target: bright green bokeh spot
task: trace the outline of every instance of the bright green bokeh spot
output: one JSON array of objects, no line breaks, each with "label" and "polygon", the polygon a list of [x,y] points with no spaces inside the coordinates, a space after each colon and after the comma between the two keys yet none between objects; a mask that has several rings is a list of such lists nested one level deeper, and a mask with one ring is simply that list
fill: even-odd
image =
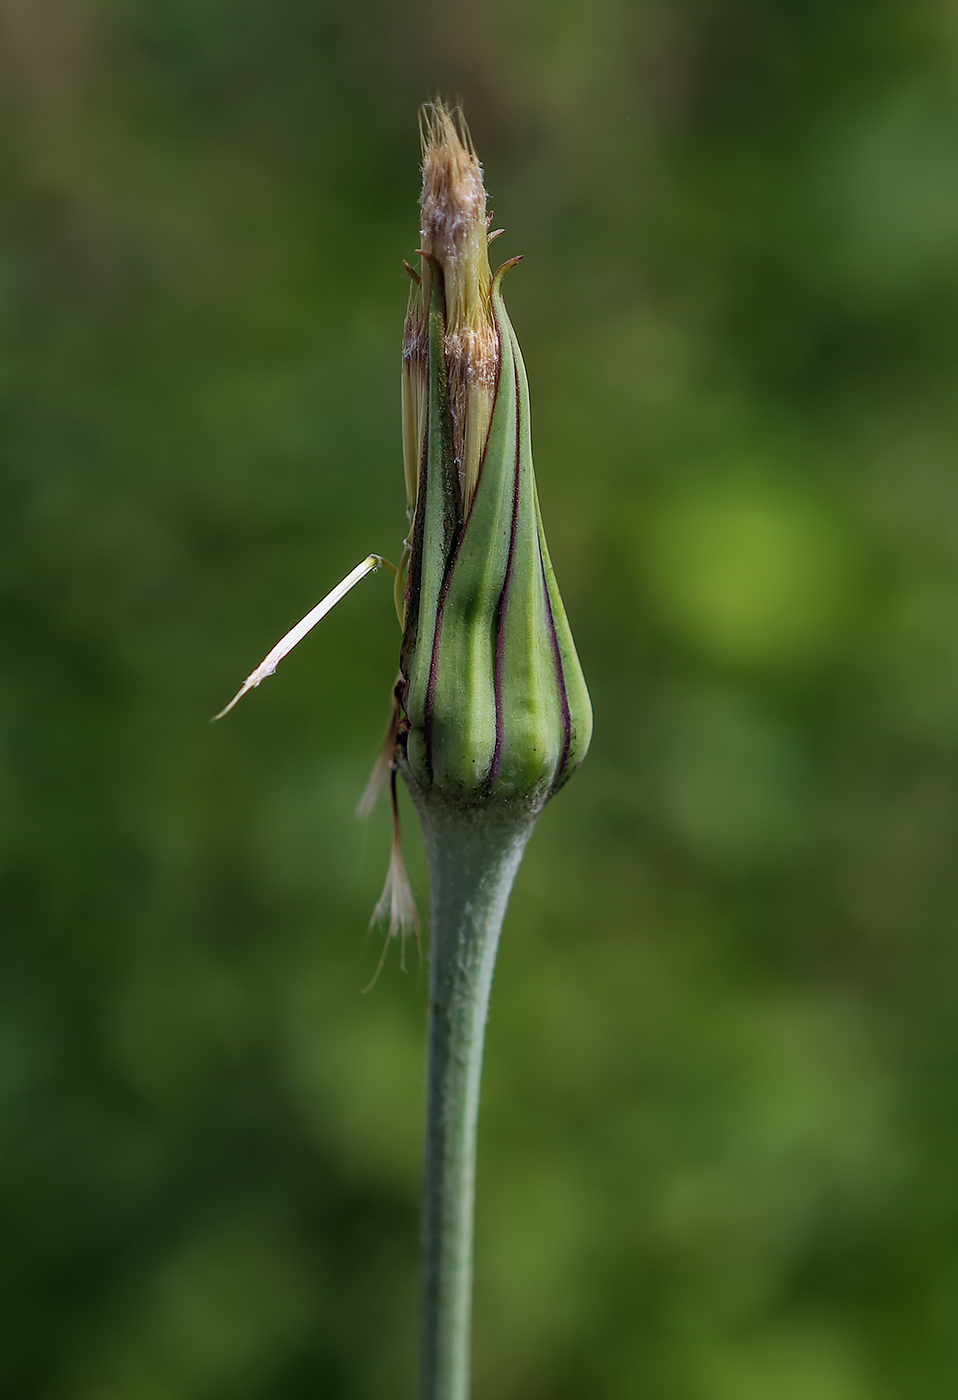
[{"label": "bright green bokeh spot", "polygon": [[653,603],[676,634],[719,661],[749,664],[806,662],[827,651],[847,620],[857,589],[858,560],[856,547],[836,519],[811,499],[763,487],[732,486],[699,496],[683,496],[662,506],[654,515],[641,543]]}]

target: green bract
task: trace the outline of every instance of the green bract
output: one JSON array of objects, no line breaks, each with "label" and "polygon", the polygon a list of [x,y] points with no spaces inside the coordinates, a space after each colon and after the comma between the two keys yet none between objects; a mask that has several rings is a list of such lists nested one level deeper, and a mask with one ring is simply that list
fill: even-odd
[{"label": "green bract", "polygon": [[[422,308],[425,352],[419,432],[413,435],[419,455],[409,554],[399,696],[404,714],[398,738],[405,744],[405,771],[421,789],[437,788],[456,801],[522,798],[539,804],[559,788],[587,752],[592,726],[591,704],[545,543],[533,471],[528,386],[522,357],[502,299],[502,280],[518,259],[504,265],[488,285],[488,313],[494,359],[494,379],[483,397],[488,426],[473,490],[467,494],[457,460],[454,420],[468,412],[469,366],[455,365],[461,388],[457,403],[450,392],[450,340],[455,354],[458,341],[447,310],[447,269],[430,253],[417,295],[429,305]],[[481,387],[487,377],[485,363],[474,379]]]}]

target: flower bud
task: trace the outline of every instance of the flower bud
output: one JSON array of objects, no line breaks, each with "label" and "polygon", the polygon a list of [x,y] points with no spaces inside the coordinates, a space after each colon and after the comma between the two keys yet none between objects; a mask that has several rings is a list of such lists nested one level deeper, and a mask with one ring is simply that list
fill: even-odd
[{"label": "flower bud", "polygon": [[522,357],[502,299],[502,280],[517,258],[490,275],[487,250],[489,240],[482,172],[465,128],[439,104],[424,113],[421,277],[414,277],[404,337],[403,396],[405,464],[411,514],[398,697],[403,711],[399,735],[405,774],[423,792],[435,788],[455,801],[522,800],[538,806],[559,788],[585,755],[591,735],[591,704],[546,548],[533,474],[528,388]]}]

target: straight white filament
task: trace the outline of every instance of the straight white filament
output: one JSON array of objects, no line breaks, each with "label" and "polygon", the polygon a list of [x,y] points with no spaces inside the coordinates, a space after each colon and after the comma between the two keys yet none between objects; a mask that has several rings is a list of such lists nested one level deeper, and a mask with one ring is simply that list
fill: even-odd
[{"label": "straight white filament", "polygon": [[299,622],[277,643],[260,664],[247,678],[237,693],[224,709],[212,718],[214,722],[222,718],[232,710],[243,696],[276,671],[278,665],[299,642],[314,628],[359,581],[385,564],[391,568],[387,561],[377,554],[370,554],[333,589]]}]

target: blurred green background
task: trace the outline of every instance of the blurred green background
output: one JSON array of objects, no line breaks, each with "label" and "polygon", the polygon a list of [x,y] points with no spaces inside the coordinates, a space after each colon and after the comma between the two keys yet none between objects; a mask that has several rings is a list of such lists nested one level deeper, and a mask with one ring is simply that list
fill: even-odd
[{"label": "blurred green background", "polygon": [[[11,1400],[396,1400],[413,1396],[425,976],[393,952],[374,992],[361,996],[382,944],[363,935],[385,871],[388,820],[352,820],[385,723],[399,640],[387,579],[370,579],[226,723],[207,724],[279,635],[372,548],[397,557],[405,525],[398,420],[398,344],[418,220],[417,104],[432,91],[463,97],[491,189],[502,256],[527,255],[508,292],[532,381],[539,486],[553,555],[596,705],[592,756],[539,824],[508,916],[490,1022],[479,1175],[476,1400],[945,1400],[958,1377],[958,568],[958,9],[952,0],[583,0],[348,6],[320,0],[1,0],[4,617],[0,1186],[3,1218],[0,1393]],[[406,820],[414,879],[427,898],[417,834]]]}]

